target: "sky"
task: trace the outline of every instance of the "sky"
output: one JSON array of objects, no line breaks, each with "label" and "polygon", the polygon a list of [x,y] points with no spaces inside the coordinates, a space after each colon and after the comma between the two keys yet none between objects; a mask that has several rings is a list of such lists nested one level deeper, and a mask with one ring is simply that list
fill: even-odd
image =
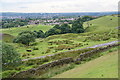
[{"label": "sky", "polygon": [[3,12],[16,12],[31,13],[62,13],[77,12],[102,12],[113,11],[117,11],[118,9],[118,4],[119,0],[0,0],[0,11]]}]

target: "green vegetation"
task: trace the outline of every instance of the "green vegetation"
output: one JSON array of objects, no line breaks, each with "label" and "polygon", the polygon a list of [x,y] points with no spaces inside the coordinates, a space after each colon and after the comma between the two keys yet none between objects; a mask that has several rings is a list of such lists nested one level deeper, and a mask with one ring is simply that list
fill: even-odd
[{"label": "green vegetation", "polygon": [[16,52],[14,48],[12,46],[5,43],[2,43],[2,55],[1,53],[2,57],[2,69],[5,70],[10,69],[14,69],[16,65],[17,67],[20,62],[22,60],[20,58],[20,54]]},{"label": "green vegetation", "polygon": [[51,29],[49,30],[45,33],[46,37],[57,34],[61,34],[70,33],[71,31],[71,29],[69,25],[67,24],[63,24],[61,25],[56,25]]},{"label": "green vegetation", "polygon": [[[47,70],[42,75],[39,76],[36,76],[37,78],[51,78],[52,76],[53,78],[57,78],[57,76],[62,75],[62,74],[67,73],[69,74],[68,71],[70,71],[73,70],[74,67],[76,69],[81,66],[86,64],[89,63],[88,61],[91,61],[86,59],[86,61],[82,61],[82,63],[81,64],[76,64],[76,63],[66,64],[61,66],[56,66],[56,67],[52,68],[51,69]],[[101,56],[101,57],[104,57],[105,58],[104,56],[111,54],[112,51],[114,53],[115,52],[116,53],[117,50],[118,50],[118,47],[113,48],[107,51],[99,53],[99,55],[96,56],[95,54],[93,57],[91,57],[91,59],[92,61],[95,61],[96,59]],[[74,77],[74,78],[80,78],[80,77]],[[61,76],[60,78],[65,78]],[[114,65],[117,67],[117,64]],[[117,72],[116,73],[113,73],[117,75]],[[69,75],[68,76],[67,78],[69,78]],[[96,62],[98,64],[99,62]],[[77,72],[80,72],[76,70]],[[115,61],[117,61],[117,59]],[[117,68],[115,68],[117,70]],[[53,77],[54,75],[55,77]],[[85,78],[87,78],[86,76]],[[104,61],[102,60],[102,61]],[[63,72],[65,72],[63,73]],[[116,57],[117,57],[117,56]],[[116,62],[117,63],[117,62]],[[105,65],[105,64],[104,64]],[[92,66],[92,65],[91,65]],[[87,67],[88,67],[88,66]],[[72,74],[72,73],[71,73]],[[58,77],[59,78],[59,77]],[[66,77],[65,77],[66,78]],[[72,78],[72,77],[71,77]]]},{"label": "green vegetation", "polygon": [[13,42],[13,40],[15,37],[9,34],[2,34],[1,32],[2,39],[4,42],[11,43]]},{"label": "green vegetation", "polygon": [[78,18],[78,19],[72,22],[72,26],[67,25],[69,24],[56,25],[51,29],[49,30],[45,33],[46,37],[53,35],[61,34],[70,33],[83,33],[84,31],[83,25],[83,21],[82,18]]},{"label": "green vegetation", "polygon": [[39,38],[45,38],[45,33],[41,30],[37,31],[33,31],[36,33],[38,39]]},{"label": "green vegetation", "polygon": [[27,25],[30,19],[2,19],[2,23],[1,21],[0,24],[2,24],[2,28],[9,28],[14,27],[18,27],[22,26]]},{"label": "green vegetation", "polygon": [[[116,50],[115,52],[112,52],[108,54],[94,60],[93,60],[81,65],[79,65],[75,68],[67,71],[61,74],[57,75],[54,77],[52,78],[118,78],[118,61],[117,63],[118,59],[118,55]],[[73,75],[70,75],[71,74]]]},{"label": "green vegetation", "polygon": [[37,35],[33,32],[29,31],[25,31],[20,33],[19,33],[17,37],[15,38],[13,42],[17,43],[21,43],[26,45],[29,46],[30,42],[35,42],[36,36]]},{"label": "green vegetation", "polygon": [[[80,20],[80,19],[71,25],[66,24],[60,25],[51,26],[45,25],[31,25],[20,27],[9,28],[5,29],[1,29],[2,32],[3,30],[3,40],[11,45],[15,47],[16,51],[21,54],[20,55],[21,59],[26,59],[48,55],[55,54],[61,52],[78,49],[84,48],[99,44],[104,43],[105,43],[117,40],[118,37],[117,32],[119,30],[115,27],[118,27],[118,17],[111,15],[107,16],[105,16],[92,20],[90,19],[92,18],[86,18],[82,21],[88,21],[83,23]],[[14,70],[8,71],[8,70],[2,73],[6,74],[3,76],[7,77],[6,75],[10,75],[9,76],[14,73],[20,72],[21,71],[26,70],[37,67],[42,64],[43,64],[56,60],[68,57],[72,57],[73,58],[77,56],[83,52],[73,52],[69,53],[68,51],[68,53],[60,55],[57,55],[53,57],[49,57],[42,59],[31,60],[27,62],[23,62],[23,64],[15,68]],[[73,65],[65,65],[68,67],[64,67],[58,70],[59,71],[55,70],[58,68],[53,69],[53,73],[48,71],[49,74],[45,73],[44,77],[50,76],[49,77],[54,75],[55,74],[61,73],[72,68],[70,67]],[[27,39],[28,39],[26,34],[22,36],[17,34],[25,31],[32,32],[36,33],[37,37],[37,39],[34,38],[35,42],[27,41]],[[18,39],[21,41],[18,43],[12,43],[13,38],[14,39]],[[21,44],[22,39],[25,41],[22,42],[27,42],[22,44]],[[45,38],[45,35],[49,36]],[[87,50],[91,50],[93,49],[89,49]],[[74,31],[78,30],[77,31],[77,32]],[[7,74],[10,73],[12,73],[11,74]],[[22,45],[25,44],[27,45]],[[30,46],[25,46],[28,45]],[[24,37],[24,39],[22,38]],[[78,23],[80,24],[77,24]],[[85,33],[82,33],[83,32]],[[8,36],[5,36],[6,35]]]},{"label": "green vegetation", "polygon": [[83,24],[83,20],[84,19],[81,18],[77,19],[77,20],[73,22],[71,30],[71,32],[76,33],[83,33],[84,31]]},{"label": "green vegetation", "polygon": [[82,19],[83,22],[89,21],[95,19],[96,19],[96,18],[89,16],[83,16]]},{"label": "green vegetation", "polygon": [[[87,26],[87,22],[84,23],[85,33],[77,33],[79,34],[71,33],[55,35],[50,36],[46,38],[40,38],[36,39],[36,42],[31,43],[30,46],[27,47],[21,44],[11,43],[10,44],[14,46],[19,53],[21,53],[22,58],[29,58],[41,56],[53,54],[64,51],[70,50],[83,48],[91,46],[98,44],[109,42],[117,40],[118,37],[117,32],[116,26],[118,26],[117,21],[118,21],[118,17],[112,16],[105,16],[103,17],[102,17],[89,21],[89,24],[93,24],[92,25],[88,27],[90,28],[86,28]],[[38,26],[29,26],[29,28],[25,27],[11,28],[10,30],[8,29],[2,29],[3,31],[3,33],[7,33],[12,35],[16,35],[21,32],[24,31],[28,30],[29,31],[35,31],[35,29],[38,34],[40,29],[41,30],[44,32],[50,29],[53,26],[44,26],[40,25]],[[36,48],[39,50],[34,50],[34,48]],[[26,51],[28,50],[31,50],[31,52]],[[103,21],[106,21],[106,23],[103,23]],[[59,26],[54,26],[55,28]],[[93,25],[97,25],[96,27]],[[109,19],[113,18],[112,19],[112,20]],[[103,25],[105,24],[106,26]],[[41,36],[40,34],[39,36]]]},{"label": "green vegetation", "polygon": [[89,21],[84,23],[84,26],[85,28],[88,27],[86,31],[87,32],[94,32],[92,33],[98,32],[102,32],[100,33],[108,31],[110,31],[108,32],[113,31],[115,31],[113,30],[117,31],[116,27],[118,27],[118,17],[113,15],[108,15],[110,16],[105,16]]},{"label": "green vegetation", "polygon": [[5,29],[1,29],[2,33],[4,33],[9,34],[13,36],[17,36],[20,32],[25,31],[33,31],[37,30],[35,31],[43,30],[41,31],[45,32],[52,28],[54,26],[42,25],[26,25],[28,26],[19,27],[9,28]]}]

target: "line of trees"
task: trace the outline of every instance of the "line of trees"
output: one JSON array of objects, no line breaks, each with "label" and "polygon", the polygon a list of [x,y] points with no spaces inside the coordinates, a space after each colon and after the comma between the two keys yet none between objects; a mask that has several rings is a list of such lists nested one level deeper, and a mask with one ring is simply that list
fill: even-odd
[{"label": "line of trees", "polygon": [[3,19],[0,23],[2,26],[2,28],[6,28],[17,27],[21,26],[28,25],[28,22],[31,20],[29,19]]},{"label": "line of trees", "polygon": [[94,18],[87,16],[83,16],[85,17],[79,18],[76,20],[72,22],[72,26],[68,25],[70,24],[55,25],[55,26],[44,33],[42,30],[36,31],[30,32],[32,31],[24,31],[18,34],[18,35],[14,40],[13,42],[16,43],[21,43],[26,45],[29,46],[30,42],[34,42],[36,38],[43,38],[53,35],[61,34],[70,33],[83,33],[85,29],[83,27],[83,22],[88,21],[93,19]]},{"label": "line of trees", "polygon": [[61,34],[70,33],[83,33],[84,32],[83,23],[82,19],[80,18],[78,19],[73,22],[72,21],[72,26],[71,26],[68,24],[56,25],[52,28],[44,33],[42,30],[37,31],[33,31],[37,34],[37,38],[43,38],[53,35]]}]

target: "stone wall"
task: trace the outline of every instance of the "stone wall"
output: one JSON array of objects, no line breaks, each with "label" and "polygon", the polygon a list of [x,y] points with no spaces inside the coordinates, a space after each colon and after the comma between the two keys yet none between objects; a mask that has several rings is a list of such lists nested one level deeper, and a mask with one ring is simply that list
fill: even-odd
[{"label": "stone wall", "polygon": [[68,64],[74,61],[73,60],[72,58],[66,58],[58,60],[45,64],[42,65],[37,68],[33,68],[26,71],[23,71],[16,74],[11,77],[14,78],[27,78],[32,77],[36,75],[40,75],[46,71],[44,70],[47,70],[53,67],[61,65]]},{"label": "stone wall", "polygon": [[119,46],[120,44],[111,44],[113,45],[109,45],[104,47],[97,48],[93,50],[89,51],[86,52],[81,54],[77,57],[76,57],[75,61],[74,59],[69,57],[70,58],[65,58],[58,60],[45,64],[42,65],[37,68],[33,68],[26,71],[23,71],[16,74],[11,77],[14,78],[27,78],[35,76],[38,76],[44,73],[45,73],[45,71],[53,67],[61,65],[67,64],[78,61],[82,61],[87,58],[99,53],[100,52],[102,52],[116,46]]},{"label": "stone wall", "polygon": [[74,60],[75,62],[80,61],[82,61],[89,57],[91,57],[91,56],[99,54],[99,52],[102,52],[107,50],[113,47],[118,46],[120,45],[120,44],[113,44],[111,45],[110,45],[103,47],[98,48],[94,50],[89,51],[79,55],[77,59]]}]

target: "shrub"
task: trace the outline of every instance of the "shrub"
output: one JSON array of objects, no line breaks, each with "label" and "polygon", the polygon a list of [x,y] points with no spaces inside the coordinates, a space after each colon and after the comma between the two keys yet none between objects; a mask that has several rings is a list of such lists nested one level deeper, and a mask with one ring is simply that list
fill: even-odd
[{"label": "shrub", "polygon": [[114,51],[110,49],[109,52],[110,52]]},{"label": "shrub", "polygon": [[34,43],[30,44],[30,46],[34,46],[38,44],[37,42],[32,42]]},{"label": "shrub", "polygon": [[37,47],[33,47],[33,50],[39,50],[39,48]]},{"label": "shrub", "polygon": [[48,53],[52,50],[49,49],[47,49],[45,53]]},{"label": "shrub", "polygon": [[26,45],[29,46],[30,42],[34,42],[36,37],[36,34],[34,32],[28,31],[24,31],[20,33],[19,34],[13,41],[15,43],[21,43]]},{"label": "shrub", "polygon": [[5,43],[2,43],[2,64],[3,68],[2,66],[3,70],[10,69],[12,69],[17,66],[18,66],[18,63],[19,65],[21,61],[20,54],[16,52],[14,48],[12,48],[14,47]]}]

